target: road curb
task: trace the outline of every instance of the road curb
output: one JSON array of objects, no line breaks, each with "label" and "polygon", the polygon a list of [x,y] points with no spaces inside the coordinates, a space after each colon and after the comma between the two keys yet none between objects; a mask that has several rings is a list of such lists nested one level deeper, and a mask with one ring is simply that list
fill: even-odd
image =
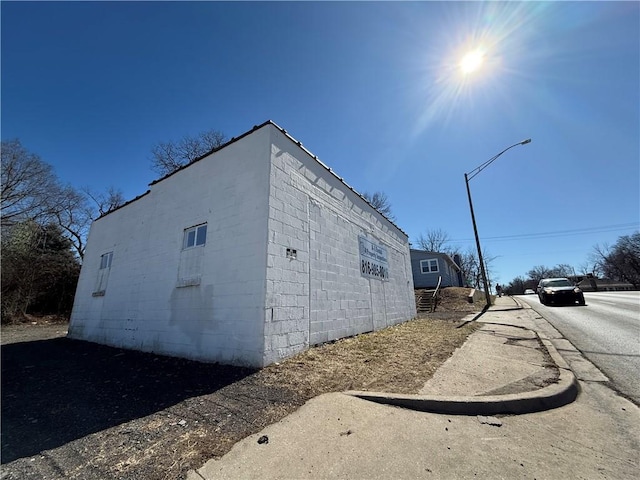
[{"label": "road curb", "polygon": [[344,392],[345,394],[373,402],[406,408],[414,410],[441,414],[468,415],[522,414],[538,412],[553,409],[569,404],[577,398],[579,391],[579,383],[568,365],[549,340],[542,340],[553,361],[559,369],[559,378],[557,382],[537,390],[515,394],[480,396],[430,396],[410,394],[397,394],[377,392],[355,391]]}]

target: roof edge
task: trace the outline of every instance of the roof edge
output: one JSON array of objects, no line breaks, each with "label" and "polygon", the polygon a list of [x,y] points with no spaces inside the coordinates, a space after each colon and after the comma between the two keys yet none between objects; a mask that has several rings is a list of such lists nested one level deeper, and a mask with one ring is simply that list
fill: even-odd
[{"label": "roof edge", "polygon": [[[229,141],[209,151],[190,162],[148,184],[150,187],[168,178],[210,155],[221,150],[268,125],[271,125],[282,133],[308,155],[312,158],[350,190],[359,197],[375,211],[392,225],[400,232],[408,238],[408,234],[404,231],[392,220],[377,209],[361,194],[352,187],[347,182],[309,150],[303,146],[303,144],[288,133],[285,129],[281,127],[272,120],[270,118],[261,124],[252,126],[253,128],[236,137],[232,137]],[[137,200],[150,193],[148,189],[144,194],[140,195],[118,207],[98,217],[101,218]]]},{"label": "roof edge", "polygon": [[148,190],[142,194],[139,195],[130,200],[123,203],[123,204],[116,207],[98,216],[94,221],[102,218],[128,205],[132,203],[149,194],[150,194],[150,190]]},{"label": "roof edge", "polygon": [[447,253],[443,252],[438,252],[434,251],[411,248],[410,249],[410,253],[413,252],[418,252],[428,254],[439,255],[445,257],[457,270],[461,271],[461,267],[456,263],[452,256]]},{"label": "roof edge", "polygon": [[273,125],[277,128],[283,130],[270,120],[268,120],[259,125],[254,125],[254,127],[237,137],[233,137],[225,143],[211,150],[196,158],[192,161],[187,163],[167,174],[155,180],[148,184],[150,186],[160,182],[180,171],[181,171],[217,151],[221,150],[245,137],[269,124]]}]

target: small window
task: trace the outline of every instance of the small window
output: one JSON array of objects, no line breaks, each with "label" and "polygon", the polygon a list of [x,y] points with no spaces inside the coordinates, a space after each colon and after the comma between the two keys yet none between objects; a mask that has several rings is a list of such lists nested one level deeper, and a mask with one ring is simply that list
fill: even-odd
[{"label": "small window", "polygon": [[425,274],[439,272],[438,261],[437,259],[429,259],[427,260],[421,260],[420,263],[421,273]]},{"label": "small window", "polygon": [[194,227],[189,228],[184,231],[183,249],[193,248],[192,247],[204,245],[206,242],[207,225],[205,224]]},{"label": "small window", "polygon": [[100,297],[105,296],[106,289],[110,272],[110,268],[112,263],[113,251],[101,255],[100,260],[100,265],[99,269],[97,273],[96,285],[92,294],[95,297]]},{"label": "small window", "polygon": [[102,255],[101,254],[100,266],[100,270],[110,268],[112,262],[113,252],[109,252]]}]

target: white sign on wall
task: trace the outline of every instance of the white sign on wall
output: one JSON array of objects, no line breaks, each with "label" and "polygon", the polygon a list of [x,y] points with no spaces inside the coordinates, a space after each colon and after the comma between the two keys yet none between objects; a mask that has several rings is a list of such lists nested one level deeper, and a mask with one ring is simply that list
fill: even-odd
[{"label": "white sign on wall", "polygon": [[387,249],[383,246],[362,236],[358,236],[359,244],[360,266],[361,275],[382,280],[389,280],[389,273]]}]

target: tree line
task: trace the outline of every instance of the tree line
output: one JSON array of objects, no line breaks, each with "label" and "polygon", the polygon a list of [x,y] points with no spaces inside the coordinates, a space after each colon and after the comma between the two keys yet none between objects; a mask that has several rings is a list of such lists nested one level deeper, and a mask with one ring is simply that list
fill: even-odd
[{"label": "tree line", "polygon": [[98,193],[86,188],[78,189],[60,181],[51,165],[45,162],[37,155],[28,151],[18,139],[1,142],[1,239],[2,268],[1,275],[1,319],[3,323],[22,318],[28,313],[66,315],[70,313],[89,228],[93,219],[123,204],[122,192],[114,188]]},{"label": "tree line", "polygon": [[587,259],[577,270],[568,264],[559,264],[553,267],[539,265],[534,267],[526,273],[526,277],[519,276],[512,280],[506,288],[507,294],[521,294],[528,288],[535,289],[542,278],[566,277],[581,276],[595,278],[604,278],[615,281],[629,283],[636,289],[640,289],[640,231],[632,234],[620,236],[613,245],[595,245]]}]

